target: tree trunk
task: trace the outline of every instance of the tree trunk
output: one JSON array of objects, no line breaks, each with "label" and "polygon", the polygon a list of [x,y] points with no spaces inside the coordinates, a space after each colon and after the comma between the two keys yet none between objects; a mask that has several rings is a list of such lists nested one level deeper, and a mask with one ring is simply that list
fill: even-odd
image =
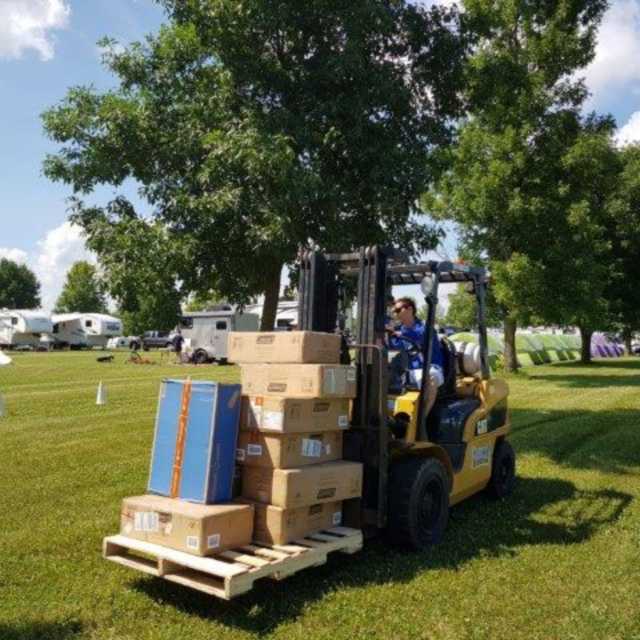
[{"label": "tree trunk", "polygon": [[593,332],[592,330],[580,326],[579,328],[582,342],[581,349],[581,363],[586,364],[591,364],[591,340]]},{"label": "tree trunk", "polygon": [[504,370],[507,372],[515,372],[520,366],[517,359],[516,344],[515,340],[517,324],[515,320],[507,316],[504,321]]},{"label": "tree trunk", "polygon": [[631,355],[632,351],[632,329],[628,326],[624,326],[622,333],[626,355]]},{"label": "tree trunk", "polygon": [[269,270],[268,274],[265,279],[264,299],[260,331],[273,331],[275,326],[280,288],[282,264],[278,264]]}]

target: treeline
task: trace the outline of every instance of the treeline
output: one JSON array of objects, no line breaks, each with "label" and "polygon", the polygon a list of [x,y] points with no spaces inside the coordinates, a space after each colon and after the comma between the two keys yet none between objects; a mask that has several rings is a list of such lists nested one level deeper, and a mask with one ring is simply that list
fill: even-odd
[{"label": "treeline", "polygon": [[[611,322],[633,330],[638,306],[629,285],[638,228],[635,147],[619,151],[611,141],[615,125],[610,116],[583,113],[587,91],[579,72],[593,59],[597,31],[608,3],[603,0],[566,0],[536,4],[522,0],[464,0],[460,8],[387,0],[332,2],[201,0],[187,3],[163,0],[168,20],[158,33],[127,47],[106,39],[104,61],[119,86],[101,94],[92,87],[75,87],[42,117],[47,135],[61,147],[43,163],[46,175],[73,188],[73,220],[85,229],[89,247],[98,254],[109,293],[125,312],[160,320],[176,313],[180,301],[194,294],[243,302],[264,293],[263,328],[273,326],[283,265],[292,265],[301,249],[313,247],[337,252],[372,243],[395,244],[417,256],[439,242],[442,219],[456,222],[463,256],[487,263],[493,275],[495,299],[505,326],[506,367],[516,364],[513,343],[516,327],[533,319],[579,326],[584,335]],[[140,211],[122,195],[103,206],[88,206],[83,199],[99,184],[118,186],[135,179],[150,210]]]}]

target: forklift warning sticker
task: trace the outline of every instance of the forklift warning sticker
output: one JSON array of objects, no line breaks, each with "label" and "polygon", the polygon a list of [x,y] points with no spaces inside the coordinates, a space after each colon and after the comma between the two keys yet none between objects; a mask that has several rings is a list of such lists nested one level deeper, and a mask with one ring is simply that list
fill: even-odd
[{"label": "forklift warning sticker", "polygon": [[473,448],[473,457],[472,464],[473,468],[481,466],[488,465],[490,461],[490,447],[486,446],[481,447]]},{"label": "forklift warning sticker", "polygon": [[302,438],[302,455],[306,457],[320,457],[322,454],[323,444],[322,446],[322,441],[314,439]]},{"label": "forklift warning sticker", "polygon": [[488,429],[488,421],[485,417],[485,419],[478,420],[476,430],[477,435],[481,435],[487,433]]}]

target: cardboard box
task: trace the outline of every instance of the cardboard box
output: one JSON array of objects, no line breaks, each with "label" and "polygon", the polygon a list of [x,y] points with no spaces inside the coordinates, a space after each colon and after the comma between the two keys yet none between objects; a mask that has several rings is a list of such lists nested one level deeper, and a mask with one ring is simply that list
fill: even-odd
[{"label": "cardboard box", "polygon": [[294,434],[271,434],[255,431],[242,431],[239,438],[236,460],[241,465],[286,469],[339,460],[342,458],[342,435],[340,431]]},{"label": "cardboard box", "polygon": [[165,380],[162,384],[156,421],[148,489],[152,493],[208,504],[231,500],[234,467],[241,402],[241,386],[193,380],[188,390],[187,380]]},{"label": "cardboard box", "polygon": [[228,357],[231,362],[243,363],[339,363],[340,355],[341,337],[335,334],[305,331],[278,331],[276,332],[230,332],[228,340]]},{"label": "cardboard box", "polygon": [[228,549],[250,544],[252,536],[254,509],[251,504],[232,504],[202,505],[155,495],[142,495],[123,499],[121,515],[121,533],[133,538],[165,546],[198,556],[214,555]]},{"label": "cardboard box", "polygon": [[314,399],[329,398],[354,398],[356,394],[356,368],[348,365],[306,364],[278,365],[258,364],[248,364],[241,367],[241,381],[244,394],[251,396],[286,396],[290,398],[310,398]]},{"label": "cardboard box", "polygon": [[362,464],[353,462],[339,461],[307,466],[295,469],[272,469],[247,466],[243,467],[242,486],[242,497],[261,503],[270,504],[284,508],[294,508],[339,501],[361,496],[362,486]]},{"label": "cardboard box", "polygon": [[254,533],[253,537],[255,541],[265,544],[285,544],[314,532],[340,525],[342,521],[342,502],[331,502],[290,509],[284,509],[280,507],[255,503]]},{"label": "cardboard box", "polygon": [[240,429],[249,431],[254,430],[277,433],[299,433],[346,430],[349,426],[350,401],[346,399],[302,399],[262,396],[243,396],[240,423]]}]

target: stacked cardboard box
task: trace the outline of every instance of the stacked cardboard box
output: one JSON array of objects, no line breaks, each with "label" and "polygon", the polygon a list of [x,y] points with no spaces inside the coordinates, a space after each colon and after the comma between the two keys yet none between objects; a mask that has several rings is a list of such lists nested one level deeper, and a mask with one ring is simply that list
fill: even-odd
[{"label": "stacked cardboard box", "polygon": [[264,543],[283,544],[317,530],[340,525],[343,500],[361,497],[362,469],[360,464],[342,460],[342,433],[349,425],[349,399],[356,395],[356,376],[354,367],[339,364],[340,339],[338,335],[301,331],[303,332],[231,333],[229,340],[229,359],[240,364],[243,395],[237,458],[242,470],[242,502],[254,504],[254,540]]},{"label": "stacked cardboard box", "polygon": [[121,532],[127,536],[201,556],[214,555],[227,549],[249,544],[252,538],[254,510],[252,505],[232,503],[232,484],[241,402],[240,385],[230,385],[199,381],[164,380],[161,387],[154,437],[148,488],[150,494],[124,498],[121,514]]}]

